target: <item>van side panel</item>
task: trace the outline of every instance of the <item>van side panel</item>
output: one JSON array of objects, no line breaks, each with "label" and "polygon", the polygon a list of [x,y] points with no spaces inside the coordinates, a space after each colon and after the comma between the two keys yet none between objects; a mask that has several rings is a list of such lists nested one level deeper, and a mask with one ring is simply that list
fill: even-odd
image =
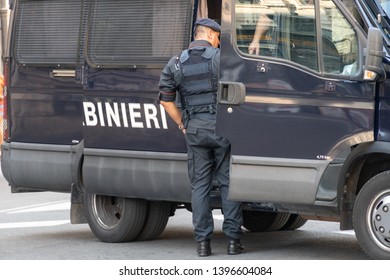
[{"label": "van side panel", "polygon": [[12,14],[10,25],[9,58],[7,98],[9,137],[2,147],[2,170],[11,186],[13,191],[30,190],[44,190],[70,192],[72,184],[79,180],[79,174],[77,169],[80,165],[83,134],[82,85],[76,74],[80,57],[78,53],[79,34],[82,2],[75,0],[63,1],[16,1]]},{"label": "van side panel", "polygon": [[70,146],[62,145],[34,144],[13,142],[11,143],[4,143],[2,147],[2,171],[5,177],[12,187],[15,192],[19,190],[36,190],[43,191],[45,190],[63,192],[70,192],[73,177],[71,166],[76,157],[76,150]]},{"label": "van side panel", "polygon": [[153,200],[162,200],[186,202],[190,202],[191,193],[191,189],[187,173],[187,161],[186,154],[149,152],[137,152],[116,150],[94,149],[85,149],[84,153],[83,176],[83,183],[89,192],[103,195],[116,196],[135,197]]},{"label": "van side panel", "polygon": [[74,0],[67,1],[17,1],[13,13],[13,20],[10,27],[11,34],[10,47],[10,69],[8,91],[8,103],[10,127],[10,141],[32,143],[69,145],[73,143],[79,143],[82,139],[82,86],[76,74],[76,70],[82,61],[79,51],[79,42],[82,42],[81,18],[86,16],[82,1]]},{"label": "van side panel", "polygon": [[[85,146],[83,168],[83,184],[88,192],[103,195],[140,198],[154,200],[161,200],[189,202],[191,190],[187,173],[185,140],[181,132],[159,103],[157,99],[159,74],[163,68],[155,69],[126,70],[112,69],[90,70],[87,81],[84,87],[84,132]],[[106,83],[105,80],[115,80],[115,83]]]},{"label": "van side panel", "polygon": [[82,121],[83,117],[82,102],[82,90],[81,85],[76,83],[74,78],[64,77],[52,77],[53,68],[47,67],[31,67],[20,65],[13,59],[9,91],[11,119],[11,141],[18,142],[57,144],[63,144],[68,145],[82,140]]},{"label": "van side panel", "polygon": [[[189,189],[185,156],[186,148],[184,137],[158,102],[158,81],[163,66],[170,58],[188,45],[190,39],[193,8],[193,1],[120,1],[116,3],[109,1],[81,1],[77,0],[61,1],[26,1],[15,1],[10,31],[11,37],[9,49],[8,120],[10,132],[9,143],[3,144],[2,169],[14,190],[37,190],[70,191],[72,185],[84,185],[87,191],[111,195],[182,201],[189,201]],[[150,151],[163,153],[150,158],[144,156]],[[176,27],[174,33],[164,25],[169,24]],[[96,180],[96,174],[103,178],[101,182]],[[124,171],[119,177],[115,177],[120,170]],[[179,183],[180,191],[173,187]],[[145,19],[150,20],[150,24],[144,24]],[[166,161],[172,155],[173,159]]]},{"label": "van side panel", "polygon": [[[186,152],[185,140],[181,132],[177,129],[175,124],[158,102],[158,85],[159,77],[162,67],[155,69],[138,69],[134,70],[106,69],[96,70],[88,68],[89,73],[84,89],[84,100],[83,104],[84,116],[84,129],[85,147],[90,148],[111,149],[141,151],[181,152]],[[115,81],[115,83],[109,83],[105,81]]]}]

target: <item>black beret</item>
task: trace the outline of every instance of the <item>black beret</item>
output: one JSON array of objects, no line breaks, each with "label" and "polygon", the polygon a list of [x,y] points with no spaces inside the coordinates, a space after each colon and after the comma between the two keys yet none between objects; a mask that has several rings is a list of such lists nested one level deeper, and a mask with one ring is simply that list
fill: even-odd
[{"label": "black beret", "polygon": [[205,26],[212,29],[213,30],[217,32],[221,32],[221,27],[218,23],[213,20],[209,18],[201,18],[196,21],[195,26],[200,25]]}]

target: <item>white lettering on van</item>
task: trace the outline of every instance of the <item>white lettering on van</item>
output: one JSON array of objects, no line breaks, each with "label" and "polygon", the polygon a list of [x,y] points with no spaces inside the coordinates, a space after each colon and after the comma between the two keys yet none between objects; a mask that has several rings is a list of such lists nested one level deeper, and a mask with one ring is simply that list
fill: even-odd
[{"label": "white lettering on van", "polygon": [[104,115],[102,107],[102,105],[99,101],[99,103],[97,103],[98,110],[98,114],[100,122],[100,125],[104,127],[105,126],[105,122],[103,117]]},{"label": "white lettering on van", "polygon": [[158,106],[151,103],[140,104],[142,103],[119,103],[115,102],[111,103],[107,102],[99,102],[95,103],[91,102],[83,102],[84,113],[85,117],[85,125],[88,126],[117,127],[133,128],[164,129],[168,129],[167,115],[164,109],[161,105]]},{"label": "white lettering on van", "polygon": [[168,127],[166,115],[166,112],[162,105],[160,105],[161,118],[163,127],[165,129],[169,128]]},{"label": "white lettering on van", "polygon": [[112,107],[110,103],[106,102],[105,105],[105,107],[107,115],[107,123],[109,127],[113,127],[112,126],[113,121],[118,128],[121,125],[120,120],[119,114],[118,105],[117,103],[113,103],[114,108]]},{"label": "white lettering on van", "polygon": [[129,128],[129,125],[126,112],[126,105],[125,103],[121,103],[122,118],[123,122],[123,126],[127,128],[128,126]]},{"label": "white lettering on van", "polygon": [[152,104],[146,104],[144,105],[145,117],[147,128],[151,128],[152,126],[152,120],[155,128],[161,129],[160,128],[157,118],[157,108]]},{"label": "white lettering on van", "polygon": [[144,128],[143,123],[142,121],[138,121],[136,120],[141,118],[141,114],[140,110],[141,108],[141,104],[135,103],[129,103],[129,113],[130,117],[131,125],[133,128]]},{"label": "white lettering on van", "polygon": [[91,102],[83,102],[84,111],[85,119],[86,123],[85,121],[86,126],[95,126],[98,124],[98,120],[97,118],[95,105]]}]

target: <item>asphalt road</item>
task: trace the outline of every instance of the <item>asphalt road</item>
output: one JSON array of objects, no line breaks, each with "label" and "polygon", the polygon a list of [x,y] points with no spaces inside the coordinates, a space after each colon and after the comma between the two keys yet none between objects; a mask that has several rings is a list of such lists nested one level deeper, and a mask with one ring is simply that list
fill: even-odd
[{"label": "asphalt road", "polygon": [[[70,224],[69,219],[70,195],[61,193],[31,193],[11,194],[6,181],[0,175],[0,260],[167,260],[184,260],[199,259],[195,252],[195,243],[192,236],[191,213],[183,209],[177,210],[175,216],[171,217],[163,234],[157,240],[120,244],[111,244],[100,242],[92,233],[87,224],[75,225]],[[212,242],[213,255],[207,258],[213,260],[233,259],[238,260],[363,260],[368,259],[360,248],[353,231],[339,231],[337,223],[316,221],[310,221],[298,230],[292,231],[257,233],[247,232],[242,240],[246,250],[244,254],[237,256],[226,256],[226,240],[221,229],[222,221],[222,214],[218,211],[214,211],[215,225],[215,232]]]}]

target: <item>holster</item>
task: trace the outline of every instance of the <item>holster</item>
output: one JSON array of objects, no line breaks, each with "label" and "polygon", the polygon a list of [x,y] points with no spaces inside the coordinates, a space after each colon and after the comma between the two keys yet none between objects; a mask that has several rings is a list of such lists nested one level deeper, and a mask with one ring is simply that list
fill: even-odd
[{"label": "holster", "polygon": [[190,113],[186,110],[184,109],[182,112],[182,119],[184,128],[187,129],[190,117]]}]

